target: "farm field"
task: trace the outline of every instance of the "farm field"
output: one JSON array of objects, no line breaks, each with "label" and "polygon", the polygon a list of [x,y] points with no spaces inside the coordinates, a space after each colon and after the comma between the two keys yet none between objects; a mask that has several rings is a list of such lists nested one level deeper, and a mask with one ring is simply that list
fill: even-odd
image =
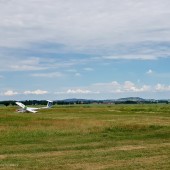
[{"label": "farm field", "polygon": [[18,107],[14,106],[6,107],[0,106],[0,169],[15,170],[22,169],[40,169],[49,170],[53,169],[70,170],[113,170],[131,170],[135,169],[142,170],[144,169],[149,170],[170,170],[170,104],[152,104],[150,105],[140,104],[138,105],[85,105],[55,106],[48,110],[42,110],[35,114],[31,113],[18,113],[14,110]]}]

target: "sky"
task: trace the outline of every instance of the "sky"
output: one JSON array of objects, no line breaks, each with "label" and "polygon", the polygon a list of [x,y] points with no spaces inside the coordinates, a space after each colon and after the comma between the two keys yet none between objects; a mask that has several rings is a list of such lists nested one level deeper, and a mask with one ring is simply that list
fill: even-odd
[{"label": "sky", "polygon": [[170,99],[170,20],[170,0],[85,0],[29,0],[25,1],[21,0],[0,0],[0,100],[45,100],[43,99],[57,100],[71,98],[98,99],[116,99],[124,97],[140,97],[148,99]]}]

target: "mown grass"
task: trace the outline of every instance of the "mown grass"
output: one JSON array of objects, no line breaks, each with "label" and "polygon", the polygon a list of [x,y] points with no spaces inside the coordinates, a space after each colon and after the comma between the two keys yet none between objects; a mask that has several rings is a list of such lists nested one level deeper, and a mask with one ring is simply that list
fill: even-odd
[{"label": "mown grass", "polygon": [[131,169],[166,169],[170,169],[170,105],[156,105],[90,105],[56,106],[49,110],[43,110],[36,114],[24,113],[15,113],[16,107],[0,107],[0,169],[108,169],[120,169],[124,170]]}]

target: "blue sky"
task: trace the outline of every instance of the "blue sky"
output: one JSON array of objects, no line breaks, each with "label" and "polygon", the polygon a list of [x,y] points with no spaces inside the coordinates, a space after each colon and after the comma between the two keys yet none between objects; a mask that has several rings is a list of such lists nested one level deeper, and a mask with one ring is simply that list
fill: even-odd
[{"label": "blue sky", "polygon": [[71,0],[67,1],[59,0],[29,0],[25,1],[19,0],[0,0],[0,100],[11,100],[48,99],[52,100],[70,98],[103,99],[115,99],[123,97],[137,96],[145,98],[166,99],[170,99],[170,24],[169,20],[170,16],[170,0],[143,0],[139,1],[133,0],[85,0]]}]

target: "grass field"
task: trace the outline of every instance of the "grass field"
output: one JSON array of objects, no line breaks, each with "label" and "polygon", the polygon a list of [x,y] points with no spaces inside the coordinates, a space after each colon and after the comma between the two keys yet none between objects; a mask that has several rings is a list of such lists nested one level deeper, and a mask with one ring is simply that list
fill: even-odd
[{"label": "grass field", "polygon": [[21,169],[49,169],[70,170],[75,169],[79,170],[83,169],[92,170],[101,169],[112,170],[121,170],[136,169],[140,170],[144,169],[151,170],[170,170],[170,105],[166,104],[158,105],[144,105],[90,105],[56,106],[48,110],[43,110],[36,114],[28,113],[15,113],[16,107],[0,107],[0,169],[6,169],[10,170]]}]

